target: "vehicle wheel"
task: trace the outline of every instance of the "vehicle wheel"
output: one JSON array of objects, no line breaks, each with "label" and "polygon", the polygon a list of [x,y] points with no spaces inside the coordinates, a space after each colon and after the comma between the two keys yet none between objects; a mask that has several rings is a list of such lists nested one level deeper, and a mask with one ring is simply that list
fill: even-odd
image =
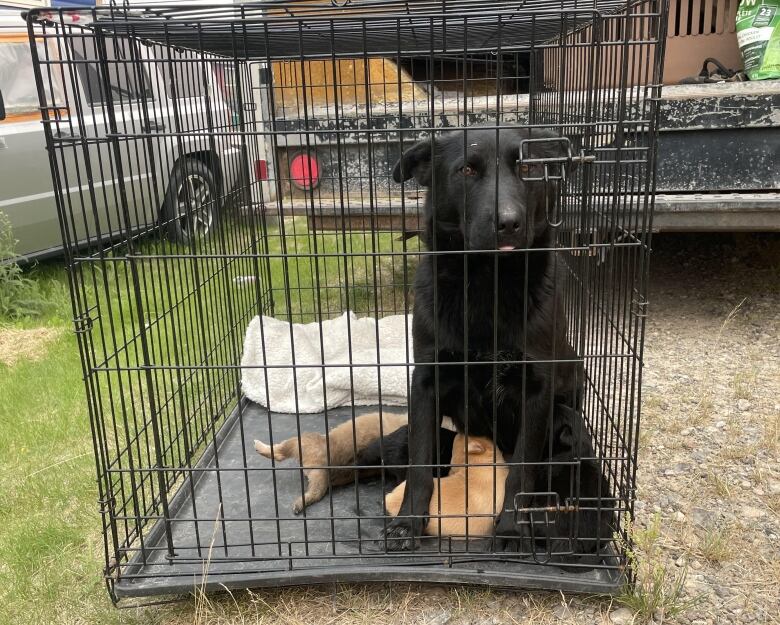
[{"label": "vehicle wheel", "polygon": [[177,164],[172,173],[162,211],[162,215],[168,232],[172,239],[180,243],[187,243],[200,240],[208,236],[218,223],[220,199],[214,173],[203,163],[194,159],[184,159]]}]

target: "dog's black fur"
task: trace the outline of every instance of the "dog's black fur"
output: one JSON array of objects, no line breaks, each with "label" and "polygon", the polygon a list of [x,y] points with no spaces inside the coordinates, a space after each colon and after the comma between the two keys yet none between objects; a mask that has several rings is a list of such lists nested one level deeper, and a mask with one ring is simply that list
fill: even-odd
[{"label": "dog's black fur", "polygon": [[[615,500],[611,498],[609,484],[599,463],[596,459],[592,441],[581,414],[567,406],[559,404],[555,407],[554,428],[551,446],[547,447],[543,460],[551,462],[546,469],[538,473],[535,489],[536,493],[551,492],[557,494],[557,502],[538,494],[534,505],[541,506],[560,504],[562,511],[544,518],[544,513],[536,513],[534,517],[534,534],[537,539],[535,548],[561,554],[571,551],[575,557],[558,556],[551,559],[564,562],[576,561],[580,565],[589,562],[581,556],[591,556],[604,551],[604,545],[611,540],[615,521]],[[590,563],[597,564],[596,558],[591,558]],[[578,464],[558,464],[573,462]]]},{"label": "dog's black fur", "polygon": [[[552,214],[558,190],[553,182],[523,180],[517,161],[522,139],[555,137],[550,132],[517,127],[502,130],[473,128],[465,131],[450,131],[435,139],[423,140],[404,152],[393,173],[396,182],[413,178],[428,189],[425,202],[425,242],[431,250],[457,253],[423,256],[416,271],[413,325],[414,369],[410,400],[408,485],[399,515],[390,522],[386,534],[390,548],[410,549],[421,534],[433,487],[432,461],[434,457],[435,433],[444,413],[452,418],[459,431],[465,431],[467,414],[469,434],[494,437],[503,454],[517,462],[534,463],[541,459],[554,403],[574,404],[582,375],[572,362],[554,364],[537,361],[558,359],[574,360],[575,354],[565,338],[566,322],[557,288],[556,267],[550,248],[554,238],[545,213]],[[516,524],[513,503],[517,493],[532,493],[536,469],[528,465],[511,469],[506,486],[505,504],[496,527],[497,547],[516,552],[521,546],[523,524]],[[528,143],[525,154],[531,157],[557,157],[563,155],[560,142]],[[528,495],[518,501],[523,508],[531,503]],[[463,250],[477,251],[464,262]],[[492,364],[496,361],[531,361],[524,363]],[[522,173],[539,177],[541,170]]]},{"label": "dog's black fur", "polygon": [[[393,487],[407,479],[407,467],[409,463],[409,431],[408,426],[403,426],[380,439],[374,441],[357,454],[355,465],[369,467],[385,466],[385,473],[388,478],[387,487]],[[449,473],[449,465],[451,461],[455,432],[444,428],[440,428],[439,437],[439,462],[442,466],[436,474],[442,478]]]}]

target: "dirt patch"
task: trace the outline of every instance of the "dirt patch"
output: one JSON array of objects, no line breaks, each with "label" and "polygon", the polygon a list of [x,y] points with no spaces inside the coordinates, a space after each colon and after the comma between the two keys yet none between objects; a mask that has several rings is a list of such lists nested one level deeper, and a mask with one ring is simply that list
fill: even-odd
[{"label": "dirt patch", "polygon": [[59,328],[7,329],[0,329],[0,363],[10,367],[21,361],[35,361],[41,359],[45,354],[46,349],[49,344],[62,335],[63,330]]}]

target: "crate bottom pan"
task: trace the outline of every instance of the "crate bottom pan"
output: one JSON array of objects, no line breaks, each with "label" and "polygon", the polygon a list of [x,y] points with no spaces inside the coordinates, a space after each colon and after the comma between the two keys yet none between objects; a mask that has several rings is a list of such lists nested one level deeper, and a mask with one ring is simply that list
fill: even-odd
[{"label": "crate bottom pan", "polygon": [[[339,487],[306,509],[306,515],[294,516],[291,503],[301,494],[301,478],[299,470],[276,470],[274,483],[271,471],[244,470],[271,466],[271,461],[255,453],[253,439],[269,440],[269,416],[266,409],[245,401],[231,413],[196,466],[192,481],[186,479],[169,502],[169,524],[159,519],[145,535],[143,550],[139,547],[114,583],[116,597],[135,597],[193,592],[196,587],[210,590],[288,586],[344,582],[371,582],[394,581],[484,585],[493,587],[560,590],[570,592],[613,593],[626,582],[617,555],[590,568],[541,564],[505,555],[478,552],[480,540],[475,539],[468,553],[457,553],[463,543],[427,538],[416,553],[384,553],[380,537],[383,526],[382,484],[380,479]],[[280,441],[298,432],[296,415],[272,413],[273,441]],[[300,431],[325,431],[324,414],[300,415]],[[329,428],[352,417],[352,408],[342,408],[328,412]],[[168,552],[167,531],[173,539],[173,556]],[[276,466],[298,467],[291,459]],[[355,409],[357,414],[379,409],[375,407]]]}]

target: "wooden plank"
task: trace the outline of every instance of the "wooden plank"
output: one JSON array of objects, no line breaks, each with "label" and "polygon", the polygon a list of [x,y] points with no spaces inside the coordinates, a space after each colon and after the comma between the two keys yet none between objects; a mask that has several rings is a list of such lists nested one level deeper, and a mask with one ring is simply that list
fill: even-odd
[{"label": "wooden plank", "polygon": [[308,217],[309,230],[328,231],[380,231],[403,232],[411,236],[418,234],[423,231],[421,220],[416,216],[408,215],[404,218],[400,215],[377,215],[354,214],[345,215],[343,219],[340,215]]},{"label": "wooden plank", "polygon": [[304,108],[333,105],[337,102],[341,106],[363,105],[370,103],[374,105],[393,104],[403,101],[427,99],[426,91],[413,82],[411,76],[389,59],[374,58],[370,59],[341,59],[334,62],[329,60],[276,62],[272,64],[275,103],[277,111],[298,112],[303,117]]}]

